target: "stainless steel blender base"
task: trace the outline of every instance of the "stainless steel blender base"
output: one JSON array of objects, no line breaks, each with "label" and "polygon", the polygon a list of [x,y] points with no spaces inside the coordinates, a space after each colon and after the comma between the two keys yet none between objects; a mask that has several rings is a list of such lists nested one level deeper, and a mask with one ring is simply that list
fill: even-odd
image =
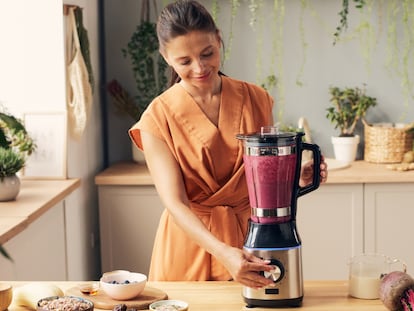
[{"label": "stainless steel blender base", "polygon": [[271,260],[271,264],[277,268],[270,273],[263,273],[264,276],[274,281],[274,286],[270,286],[262,289],[255,289],[247,287],[243,287],[243,297],[248,307],[260,306],[267,307],[297,307],[301,306],[303,298],[303,283],[302,274],[301,251],[301,246],[297,246],[292,248],[264,248],[250,249],[245,247],[246,250],[258,257]]}]

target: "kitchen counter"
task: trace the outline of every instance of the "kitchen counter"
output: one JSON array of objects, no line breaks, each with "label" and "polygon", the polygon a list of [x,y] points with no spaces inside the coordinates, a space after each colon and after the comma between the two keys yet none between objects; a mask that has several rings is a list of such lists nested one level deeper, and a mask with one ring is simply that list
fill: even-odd
[{"label": "kitchen counter", "polygon": [[[147,286],[159,289],[167,293],[169,299],[177,299],[189,302],[189,311],[219,311],[252,310],[258,311],[281,310],[292,310],[292,308],[279,308],[275,309],[263,308],[256,308],[252,309],[246,308],[241,295],[242,289],[241,284],[234,282],[148,282]],[[314,310],[345,311],[349,310],[368,311],[385,311],[387,310],[380,300],[365,300],[349,297],[347,293],[348,285],[348,281],[308,281],[304,283],[305,297],[304,295],[303,305],[299,310],[308,311]],[[52,282],[64,291],[77,285],[80,282]],[[13,302],[8,311],[22,311],[27,308],[16,306]],[[25,282],[12,282],[14,287],[21,286]]]},{"label": "kitchen counter", "polygon": [[28,226],[43,214],[79,187],[80,183],[80,179],[52,180],[30,180],[21,179],[21,188],[16,200],[5,202],[0,202],[0,244],[3,244],[24,230]]},{"label": "kitchen counter", "polygon": [[[388,170],[385,164],[375,164],[362,161],[353,162],[349,167],[334,169],[336,163],[328,160],[329,170],[328,182],[321,185],[318,190],[303,196],[298,201],[298,221],[299,231],[307,250],[303,252],[304,266],[304,280],[322,279],[329,280],[345,279],[348,274],[346,259],[362,252],[380,252],[403,259],[410,266],[414,266],[414,250],[396,242],[400,236],[410,236],[412,229],[411,221],[414,217],[413,200],[414,202],[414,171],[401,172]],[[114,270],[120,267],[131,270],[147,272],[149,268],[154,238],[164,206],[154,186],[146,166],[130,162],[121,162],[113,165],[98,174],[94,179],[98,187],[99,199],[101,262],[102,269],[106,271]],[[117,242],[120,240],[128,240],[131,245],[141,245],[136,250]],[[321,245],[329,245],[329,256],[321,256]],[[130,223],[134,218],[134,226],[120,226],[119,224]],[[315,230],[315,224],[323,225],[323,230]],[[340,221],[322,221],[339,219]]]},{"label": "kitchen counter", "polygon": [[[386,168],[387,164],[375,164],[362,161],[355,161],[348,167],[333,170],[329,170],[328,180],[327,184],[356,183],[405,183],[414,182],[414,170],[401,172],[397,171],[393,171]],[[95,183],[102,186],[109,185],[153,185],[152,179],[146,166],[132,162],[121,162],[113,165],[102,172],[95,177]],[[328,160],[328,169],[329,167],[329,158]]]}]

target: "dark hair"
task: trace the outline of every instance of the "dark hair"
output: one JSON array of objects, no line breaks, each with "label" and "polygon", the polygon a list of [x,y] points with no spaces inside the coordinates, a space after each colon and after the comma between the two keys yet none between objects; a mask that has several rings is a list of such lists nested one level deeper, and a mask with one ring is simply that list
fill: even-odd
[{"label": "dark hair", "polygon": [[[168,4],[162,11],[158,19],[157,26],[157,34],[159,42],[160,50],[164,49],[166,44],[171,40],[179,36],[184,35],[192,31],[200,31],[212,33],[220,33],[211,15],[205,7],[198,2],[193,0],[179,0],[172,3]],[[171,69],[170,86],[180,81],[179,77],[172,67]]]}]

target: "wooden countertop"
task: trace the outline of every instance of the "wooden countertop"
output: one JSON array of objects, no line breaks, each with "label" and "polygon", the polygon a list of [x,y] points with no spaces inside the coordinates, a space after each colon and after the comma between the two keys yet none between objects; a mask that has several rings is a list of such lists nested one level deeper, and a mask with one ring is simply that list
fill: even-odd
[{"label": "wooden countertop", "polygon": [[21,179],[21,188],[16,201],[0,202],[0,244],[3,244],[22,231],[30,224],[52,207],[61,201],[72,192],[80,185],[80,179],[53,180],[30,180]]},{"label": "wooden countertop", "polygon": [[[147,285],[164,291],[168,296],[169,299],[178,299],[188,302],[190,311],[236,311],[244,310],[267,311],[272,309],[257,307],[253,309],[246,308],[245,304],[242,297],[242,287],[239,283],[233,282],[148,282]],[[324,310],[335,311],[385,311],[387,310],[380,300],[366,300],[353,298],[348,296],[348,281],[305,281],[304,286],[304,294],[303,305],[299,310],[308,311],[320,311]],[[80,282],[47,282],[59,286],[64,292],[68,289],[78,285]],[[16,306],[13,301],[8,311],[20,311],[27,310],[27,308]],[[23,285],[25,282],[9,282],[15,287]],[[287,310],[292,311],[292,308],[278,308],[273,310]]]},{"label": "wooden countertop", "polygon": [[[362,161],[354,161],[349,167],[331,170],[329,172],[327,184],[372,183],[410,183],[414,182],[414,170],[401,172],[387,169],[385,164],[375,164]],[[149,185],[153,185],[152,179],[146,166],[132,162],[121,162],[113,165],[102,172],[95,177],[95,183],[100,186],[110,185],[117,186],[124,186]]]}]

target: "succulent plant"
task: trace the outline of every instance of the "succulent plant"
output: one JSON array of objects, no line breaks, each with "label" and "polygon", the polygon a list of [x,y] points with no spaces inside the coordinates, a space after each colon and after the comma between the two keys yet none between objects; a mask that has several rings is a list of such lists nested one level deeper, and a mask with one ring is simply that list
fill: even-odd
[{"label": "succulent plant", "polygon": [[36,146],[33,140],[29,135],[24,126],[23,123],[16,118],[12,115],[5,112],[0,112],[0,146],[6,149],[11,148],[27,157],[35,150]]},{"label": "succulent plant", "polygon": [[4,178],[4,177],[11,176],[18,172],[19,170],[23,168],[25,163],[25,159],[23,155],[19,153],[18,153],[11,148],[5,149],[7,148],[0,147],[0,178],[1,182]]}]

